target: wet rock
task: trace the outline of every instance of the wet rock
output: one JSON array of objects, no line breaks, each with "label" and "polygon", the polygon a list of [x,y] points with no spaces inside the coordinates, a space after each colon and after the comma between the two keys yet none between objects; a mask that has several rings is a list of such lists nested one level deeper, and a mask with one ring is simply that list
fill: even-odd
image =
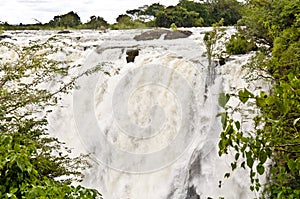
[{"label": "wet rock", "polygon": [[219,59],[219,65],[221,66],[226,64],[226,58],[222,57],[220,58]]},{"label": "wet rock", "polygon": [[223,57],[219,58],[218,63],[220,64],[218,65],[222,65],[221,66],[226,64],[226,62],[234,60],[235,59],[233,59],[228,56],[229,57]]},{"label": "wet rock", "polygon": [[170,40],[182,38],[186,38],[190,36],[193,33],[190,31],[183,31],[180,30],[176,31],[171,31],[167,33],[164,39],[166,40]]},{"label": "wet rock", "polygon": [[0,35],[0,40],[5,39],[11,39],[12,37],[8,35]]},{"label": "wet rock", "polygon": [[190,187],[189,186],[187,194],[186,199],[200,199],[200,196],[198,195],[194,186]]},{"label": "wet rock", "polygon": [[73,33],[71,31],[67,30],[62,30],[64,31],[59,31],[58,34],[66,34]]},{"label": "wet rock", "polygon": [[178,30],[178,32],[185,34],[187,36],[191,36],[193,33],[191,31],[185,30]]},{"label": "wet rock", "polygon": [[135,49],[131,50],[127,50],[126,53],[127,57],[126,58],[127,63],[134,62],[135,58],[135,57],[139,55],[139,50],[138,49]]},{"label": "wet rock", "polygon": [[164,29],[156,29],[154,30],[150,30],[143,33],[134,37],[134,39],[138,41],[151,40],[158,39],[162,37],[164,34],[164,39],[166,40],[170,40],[182,38],[186,38],[190,36],[193,33],[190,31],[186,31],[180,30],[176,31],[172,31]]},{"label": "wet rock", "polygon": [[191,159],[189,170],[188,184],[188,188],[187,193],[185,199],[200,199],[200,197],[197,192],[195,187],[193,184],[194,179],[200,179],[201,177],[201,169],[202,153],[199,151],[194,151],[192,156]]},{"label": "wet rock", "polygon": [[154,30],[150,30],[143,33],[139,35],[137,35],[133,38],[137,41],[151,40],[158,39],[164,34],[166,34],[171,31],[163,29],[156,29]]}]

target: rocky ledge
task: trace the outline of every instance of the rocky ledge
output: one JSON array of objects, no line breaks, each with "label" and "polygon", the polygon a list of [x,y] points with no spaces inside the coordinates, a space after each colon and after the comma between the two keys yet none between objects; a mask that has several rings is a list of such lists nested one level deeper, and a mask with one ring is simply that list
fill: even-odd
[{"label": "rocky ledge", "polygon": [[191,31],[181,30],[172,31],[164,29],[153,29],[155,30],[150,30],[143,33],[139,35],[137,35],[133,38],[137,41],[141,41],[159,39],[161,38],[165,40],[170,40],[189,37],[192,33]]}]

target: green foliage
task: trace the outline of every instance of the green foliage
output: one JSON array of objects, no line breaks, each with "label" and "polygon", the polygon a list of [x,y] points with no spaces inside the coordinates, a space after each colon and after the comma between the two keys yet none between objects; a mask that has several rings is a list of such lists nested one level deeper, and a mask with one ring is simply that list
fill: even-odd
[{"label": "green foliage", "polygon": [[217,49],[216,48],[218,42],[225,34],[225,29],[221,27],[223,24],[224,20],[222,19],[217,23],[213,24],[213,30],[206,33],[205,34],[203,40],[205,44],[207,52],[208,60],[209,64],[209,68],[213,67],[212,66],[212,58],[221,52],[217,52],[216,54]]},{"label": "green foliage", "polygon": [[138,20],[132,20],[132,18],[128,15],[119,15],[116,20],[118,22],[110,26],[113,29],[133,29],[144,28],[146,27],[145,23],[142,22]]},{"label": "green foliage", "polygon": [[[299,0],[294,1],[284,0],[279,0],[273,1],[269,0],[259,1],[253,0],[248,3],[245,15],[241,21],[247,26],[242,32],[261,45],[260,51],[250,61],[245,67],[261,75],[252,78],[252,80],[262,78],[266,81],[271,81],[272,85],[272,90],[268,93],[262,91],[258,96],[245,89],[231,95],[232,97],[236,97],[244,104],[249,107],[249,109],[234,107],[228,105],[220,104],[226,111],[220,114],[223,125],[223,130],[220,136],[219,149],[219,155],[227,154],[230,151],[235,153],[235,161],[232,162],[232,171],[238,167],[243,168],[248,168],[250,172],[251,190],[259,191],[262,185],[262,198],[298,198],[300,193],[300,124],[299,120],[300,106],[300,39],[299,18],[300,4]],[[253,116],[250,120],[253,124],[253,128],[250,132],[243,129],[243,122],[248,119],[249,122],[249,114]],[[242,114],[241,120],[233,120],[231,115],[238,111]],[[259,176],[263,174],[266,174],[267,180],[266,184],[260,185]],[[260,113],[254,114],[253,110],[258,110]]]},{"label": "green foliage", "polygon": [[170,27],[172,31],[177,31],[178,29],[175,23],[172,23]]},{"label": "green foliage", "polygon": [[251,52],[249,51],[253,51],[257,50],[257,47],[253,40],[248,41],[245,37],[240,35],[241,34],[233,34],[230,39],[226,44],[226,52],[230,55],[245,54]]},{"label": "green foliage", "polygon": [[[136,9],[127,10],[125,14],[120,15],[117,20],[117,24],[111,24],[111,28],[116,29],[127,29],[151,27],[162,27],[169,28],[172,23],[176,23],[177,27],[188,27],[211,26],[219,21],[223,18],[224,20],[224,25],[234,25],[241,17],[241,12],[243,5],[236,0],[217,0],[198,2],[187,0],[180,0],[178,4],[174,6],[165,7],[165,6],[158,3],[154,3],[150,5],[145,5]],[[28,24],[12,25],[6,24],[2,25],[5,30],[32,30],[59,29],[65,28],[80,29],[100,29],[107,28],[108,26],[107,22],[101,17],[92,16],[90,21],[82,25],[79,15],[72,11],[66,14],[55,16],[49,23],[43,24],[37,20],[37,24]]]},{"label": "green foliage", "polygon": [[219,21],[223,18],[224,20],[224,25],[227,26],[231,25],[235,25],[237,22],[242,16],[241,11],[243,7],[243,6],[239,1],[235,0],[212,0],[210,4],[209,2],[207,5],[208,14],[209,14],[207,18],[208,23],[207,24],[209,25],[215,23]]},{"label": "green foliage", "polygon": [[159,12],[163,11],[165,8],[165,6],[158,3],[154,3],[154,4],[149,5],[151,6],[146,6],[146,8],[144,12],[145,15],[154,16],[152,17],[157,17]]},{"label": "green foliage", "polygon": [[157,17],[159,12],[160,12],[164,11],[165,7],[165,6],[158,3],[154,3],[150,5],[146,5],[137,9],[129,10],[126,11],[126,14],[128,14],[134,18],[132,19],[136,19],[140,21],[145,22],[153,21],[153,19]]},{"label": "green foliage", "polygon": [[242,4],[235,0],[216,0],[212,1],[198,2],[187,0],[180,0],[176,6],[172,6],[166,7],[158,3],[155,3],[150,5],[146,5],[140,8],[131,10],[128,10],[125,12],[134,18],[144,22],[151,20],[155,21],[155,26],[160,27],[164,27],[168,28],[172,23],[176,23],[178,27],[187,27],[210,26],[215,23],[221,20],[222,17],[225,20],[223,25],[234,25],[241,18],[241,14]]},{"label": "green foliage", "polygon": [[91,20],[86,23],[81,25],[80,28],[87,29],[105,29],[110,25],[101,17],[91,16],[90,19]]},{"label": "green foliage", "polygon": [[80,18],[77,13],[75,13],[72,11],[68,13],[63,15],[55,16],[49,23],[50,26],[59,27],[69,28],[70,27],[72,28],[77,26],[81,24],[81,22]]},{"label": "green foliage", "polygon": [[132,21],[131,17],[127,15],[122,15],[124,14],[120,15],[119,15],[116,20],[118,23],[130,23],[128,22]]},{"label": "green foliage", "polygon": [[[195,26],[203,26],[201,25],[209,26],[213,24],[211,22],[209,25],[208,20],[209,22],[208,17],[209,19],[208,3],[199,3],[194,1],[186,0],[180,0],[178,4],[178,6],[180,6],[184,8],[188,11],[193,11],[199,14],[199,19],[202,19],[202,23],[198,24],[195,24]],[[217,22],[216,20],[215,22]]]},{"label": "green foliage", "polygon": [[[57,103],[60,94],[66,93],[75,86],[75,80],[84,73],[76,77],[71,77],[68,82],[63,78],[68,75],[69,68],[75,67],[66,62],[61,62],[48,58],[62,49],[56,47],[59,42],[54,37],[45,42],[35,41],[31,41],[28,46],[19,46],[5,42],[0,42],[0,47],[7,52],[0,57],[0,71],[2,71],[0,78],[0,192],[0,198],[96,198],[100,194],[95,190],[89,189],[79,186],[75,187],[70,184],[74,181],[80,181],[83,177],[81,171],[89,166],[85,155],[73,158],[69,156],[70,150],[63,145],[58,139],[49,136],[47,128],[47,115]],[[45,86],[52,81],[57,81],[57,88],[53,89],[46,89]]]},{"label": "green foliage", "polygon": [[180,0],[178,6],[185,8],[189,11],[193,11],[199,14],[199,18],[203,18],[203,23],[201,23],[201,25],[208,26],[213,26],[211,25],[218,22],[223,18],[224,20],[224,25],[228,26],[229,25],[233,25],[237,23],[237,21],[242,17],[241,12],[243,5],[237,1],[235,0],[214,0],[210,1],[198,2],[187,0]]},{"label": "green foliage", "polygon": [[199,14],[193,11],[186,11],[188,10],[184,8],[179,6],[170,6],[165,9],[165,10],[158,13],[156,19],[156,26],[160,27],[164,27],[168,28],[170,27],[172,23],[176,23],[178,27],[192,27],[197,19],[199,18]]}]

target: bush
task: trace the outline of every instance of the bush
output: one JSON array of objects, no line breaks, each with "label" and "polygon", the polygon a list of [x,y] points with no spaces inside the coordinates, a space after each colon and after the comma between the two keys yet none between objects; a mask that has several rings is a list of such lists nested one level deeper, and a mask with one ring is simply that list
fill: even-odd
[{"label": "bush", "polygon": [[244,54],[248,53],[248,52],[257,50],[257,47],[254,41],[248,40],[244,37],[239,34],[234,34],[236,35],[232,35],[229,41],[226,45],[226,52],[231,55]]},{"label": "bush", "polygon": [[172,31],[177,31],[178,30],[176,24],[174,23],[172,23],[170,27]]},{"label": "bush", "polygon": [[79,186],[75,187],[71,185],[72,182],[81,180],[83,176],[81,172],[89,166],[85,154],[74,158],[70,157],[70,150],[67,148],[56,138],[51,137],[47,128],[47,113],[51,111],[60,98],[58,95],[69,92],[75,85],[76,76],[69,81],[57,81],[58,89],[43,89],[47,83],[61,79],[69,75],[69,69],[76,67],[66,62],[60,62],[49,58],[61,49],[56,45],[60,42],[53,37],[44,43],[39,41],[31,41],[28,46],[20,46],[6,42],[0,42],[0,49],[5,50],[6,54],[0,55],[0,71],[3,71],[0,76],[0,189],[0,198],[95,198],[101,195],[95,190],[86,188]]},{"label": "bush", "polygon": [[114,24],[110,26],[110,28],[115,30],[130,29],[139,29],[148,27],[143,23],[139,21],[135,21],[129,20],[131,21],[123,22],[119,22]]}]

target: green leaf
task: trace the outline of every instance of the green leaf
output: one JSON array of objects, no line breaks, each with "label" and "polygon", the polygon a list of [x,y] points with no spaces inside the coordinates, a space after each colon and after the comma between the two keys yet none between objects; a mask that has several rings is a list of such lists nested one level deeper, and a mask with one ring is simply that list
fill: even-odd
[{"label": "green leaf", "polygon": [[266,162],[267,158],[267,153],[263,151],[261,151],[259,158],[260,163],[262,164]]},{"label": "green leaf", "polygon": [[235,162],[233,163],[231,163],[231,166],[233,172],[237,167],[237,163]]},{"label": "green leaf", "polygon": [[16,162],[18,167],[20,168],[22,172],[25,171],[25,166],[23,162],[20,158],[16,158]]},{"label": "green leaf", "polygon": [[241,89],[238,93],[239,98],[242,103],[246,103],[247,102],[249,98],[254,97],[254,95],[246,89],[242,90]]},{"label": "green leaf", "polygon": [[240,123],[241,122],[237,121],[236,120],[235,125],[238,131],[239,129],[240,131]]},{"label": "green leaf", "polygon": [[258,164],[256,168],[258,173],[261,175],[263,175],[263,174],[265,170],[264,166],[262,164]]},{"label": "green leaf", "polygon": [[230,177],[230,173],[225,173],[224,178],[229,178]]},{"label": "green leaf", "polygon": [[227,123],[227,121],[228,117],[227,112],[221,112],[223,113],[219,113],[218,116],[222,116],[221,117],[222,128],[225,130]]},{"label": "green leaf", "polygon": [[249,168],[252,168],[253,166],[254,161],[252,157],[252,152],[250,151],[248,152],[246,152],[246,161]]},{"label": "green leaf", "polygon": [[235,156],[235,160],[237,161],[239,159],[240,153],[236,153]]},{"label": "green leaf", "polygon": [[289,160],[288,163],[288,168],[291,170],[295,170],[297,165],[297,163],[293,160]]},{"label": "green leaf", "polygon": [[276,103],[275,104],[279,111],[283,114],[287,114],[289,110],[289,105],[283,100],[278,100],[274,102]]},{"label": "green leaf", "polygon": [[230,95],[229,94],[221,93],[220,92],[218,100],[219,106],[222,106],[220,107],[225,108],[226,105],[230,98]]},{"label": "green leaf", "polygon": [[10,188],[9,193],[12,194],[16,193],[18,190],[18,188]]}]

